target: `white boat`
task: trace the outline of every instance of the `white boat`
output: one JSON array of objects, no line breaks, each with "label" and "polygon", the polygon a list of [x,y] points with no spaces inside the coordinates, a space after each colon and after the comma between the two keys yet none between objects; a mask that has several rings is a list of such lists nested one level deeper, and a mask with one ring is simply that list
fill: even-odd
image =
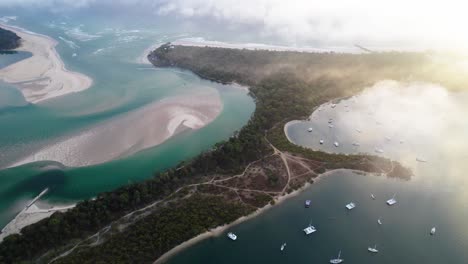
[{"label": "white boat", "polygon": [[319,142],[320,144],[324,144],[324,140],[322,138]]},{"label": "white boat", "polygon": [[286,245],[286,243],[283,243],[281,246],[280,250],[283,251],[285,249]]},{"label": "white boat", "polygon": [[330,124],[334,121],[333,120],[331,117],[328,121],[329,125]]},{"label": "white boat", "polygon": [[371,194],[371,197],[374,201],[375,199],[376,198],[374,194]]},{"label": "white boat", "polygon": [[390,207],[391,206],[397,203],[396,199],[395,198],[395,193],[394,195],[391,199],[387,200],[386,204],[387,203]]},{"label": "white boat", "polygon": [[435,235],[436,231],[436,227],[433,227],[430,232],[430,235]]},{"label": "white boat", "polygon": [[350,203],[345,206],[348,210],[351,210],[355,208],[356,206],[357,205],[353,202]]},{"label": "white boat", "polygon": [[339,143],[336,141],[335,140],[334,145],[335,147],[339,147]]},{"label": "white boat", "polygon": [[356,132],[361,133],[363,132],[359,129],[356,129]]},{"label": "white boat", "polygon": [[307,226],[305,229],[302,230],[304,231],[306,235],[309,235],[317,231],[315,227],[313,226],[312,225],[310,221],[308,228]]},{"label": "white boat", "polygon": [[384,153],[384,150],[379,148],[375,148],[375,152],[378,153]]},{"label": "white boat", "polygon": [[230,232],[227,234],[228,238],[229,238],[234,241],[238,238],[237,237],[234,233]]},{"label": "white boat", "polygon": [[311,126],[309,129],[308,127],[308,132],[312,132],[313,130],[313,128]]},{"label": "white boat", "polygon": [[360,146],[360,144],[356,142],[355,142],[351,145],[356,146]]},{"label": "white boat", "polygon": [[420,157],[416,158],[416,161],[424,163],[428,162],[427,161],[427,160],[423,158],[418,158]]},{"label": "white boat", "polygon": [[330,128],[334,128],[334,125],[333,124],[329,124],[328,127]]},{"label": "white boat", "polygon": [[382,225],[382,222],[380,218],[377,220],[377,221],[379,225]]},{"label": "white boat", "polygon": [[331,108],[334,108],[338,105],[335,104],[331,104]]},{"label": "white boat", "polygon": [[390,137],[386,137],[384,138],[388,141],[391,141],[391,138]]},{"label": "white boat", "polygon": [[368,251],[372,253],[378,253],[379,252],[376,247],[376,245],[373,247],[368,247]]},{"label": "white boat", "polygon": [[344,260],[345,259],[341,259],[341,252],[340,250],[338,255],[337,258],[333,259],[330,260],[330,263],[333,264],[338,264],[343,262]]}]

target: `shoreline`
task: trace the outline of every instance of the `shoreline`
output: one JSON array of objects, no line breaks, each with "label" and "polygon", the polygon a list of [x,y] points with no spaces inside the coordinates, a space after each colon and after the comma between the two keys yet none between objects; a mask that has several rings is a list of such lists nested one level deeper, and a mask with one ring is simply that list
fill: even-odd
[{"label": "shoreline", "polygon": [[1,69],[0,70],[0,80],[15,86],[23,95],[27,102],[36,104],[49,99],[76,92],[80,92],[89,88],[93,84],[93,80],[84,74],[67,70],[64,63],[55,48],[58,42],[51,37],[35,33],[19,27],[7,25],[0,22],[0,26],[15,33],[21,37],[21,46],[15,50],[22,51],[27,51],[33,54],[30,58],[25,59]]},{"label": "shoreline", "polygon": [[77,204],[65,205],[58,205],[52,206],[47,209],[39,208],[36,204],[40,199],[44,195],[48,192],[49,188],[45,188],[40,194],[35,197],[9,222],[2,229],[0,233],[0,243],[6,237],[13,234],[19,234],[22,228],[26,227],[50,216],[57,211],[64,212],[75,207]]},{"label": "shoreline", "polygon": [[208,238],[221,236],[230,228],[237,225],[249,220],[253,219],[258,216],[284,202],[289,199],[294,197],[300,194],[305,190],[310,187],[315,183],[317,183],[320,179],[329,175],[346,169],[334,169],[325,172],[321,174],[314,178],[312,183],[308,182],[298,189],[290,193],[275,198],[275,202],[272,206],[270,203],[263,207],[258,209],[250,214],[245,216],[243,216],[228,224],[221,226],[216,227],[198,235],[182,243],[165,253],[153,262],[153,264],[161,264],[168,260],[179,253],[192,246]]}]

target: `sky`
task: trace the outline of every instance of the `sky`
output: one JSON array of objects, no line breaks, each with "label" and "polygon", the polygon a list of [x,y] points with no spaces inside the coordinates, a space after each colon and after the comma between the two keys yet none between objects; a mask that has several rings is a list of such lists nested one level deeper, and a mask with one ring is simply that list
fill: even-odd
[{"label": "sky", "polygon": [[463,49],[468,46],[468,35],[465,28],[468,23],[468,16],[465,12],[468,8],[464,1],[446,0],[442,1],[420,0],[394,0],[390,1],[372,0],[329,0],[323,1],[309,0],[167,0],[0,0],[0,8],[5,7],[28,6],[48,8],[53,10],[74,9],[80,9],[84,10],[107,5],[138,8],[150,12],[156,16],[177,16],[187,19],[209,18],[230,25],[238,25],[247,26],[264,36],[275,36],[292,43],[315,43],[319,41],[326,44],[339,46],[357,44],[372,46],[395,46],[436,48]]}]

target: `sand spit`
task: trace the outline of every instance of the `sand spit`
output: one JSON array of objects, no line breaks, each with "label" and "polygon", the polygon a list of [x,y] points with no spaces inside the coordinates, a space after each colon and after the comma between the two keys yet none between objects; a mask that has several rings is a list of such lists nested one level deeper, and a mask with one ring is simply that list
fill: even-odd
[{"label": "sand spit", "polygon": [[26,100],[31,103],[38,103],[45,100],[75,92],[79,92],[89,88],[92,84],[92,79],[80,73],[68,71],[55,48],[58,42],[49,37],[31,32],[21,28],[0,24],[1,27],[12,31],[22,38],[22,46],[16,50],[32,52],[33,56],[4,68],[0,69],[0,80],[16,86],[22,93]]},{"label": "sand spit", "polygon": [[222,109],[222,102],[216,89],[168,98],[150,104],[141,108],[122,114],[79,133],[70,136],[60,141],[47,146],[21,159],[7,167],[13,167],[32,162],[47,160],[59,162],[66,166],[77,167],[98,164],[133,154],[141,150],[158,145],[176,134],[188,129],[200,129],[214,120],[220,113]]}]

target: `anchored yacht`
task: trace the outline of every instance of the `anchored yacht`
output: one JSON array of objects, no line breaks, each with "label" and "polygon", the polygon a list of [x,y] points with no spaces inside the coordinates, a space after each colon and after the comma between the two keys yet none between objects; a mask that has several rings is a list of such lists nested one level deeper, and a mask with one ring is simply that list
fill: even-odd
[{"label": "anchored yacht", "polygon": [[281,246],[280,250],[283,251],[285,249],[286,245],[286,243],[283,243]]},{"label": "anchored yacht", "polygon": [[305,207],[308,208],[309,208],[311,204],[311,200],[306,200],[305,203]]},{"label": "anchored yacht", "polygon": [[436,227],[433,227],[430,232],[430,235],[435,235],[436,231]]},{"label": "anchored yacht", "polygon": [[229,238],[234,241],[238,238],[237,237],[234,233],[230,232],[227,234],[228,238]]},{"label": "anchored yacht", "polygon": [[377,221],[379,225],[382,225],[382,222],[380,218],[377,220]]},{"label": "anchored yacht", "polygon": [[338,255],[337,258],[333,259],[330,260],[330,263],[333,264],[338,264],[343,262],[344,260],[345,259],[341,259],[341,252],[340,250]]},{"label": "anchored yacht", "polygon": [[318,142],[320,142],[320,144],[324,144],[324,140],[322,139]]},{"label": "anchored yacht", "polygon": [[371,194],[371,197],[374,201],[375,199],[375,195],[373,194]]},{"label": "anchored yacht", "polygon": [[310,221],[308,228],[307,226],[305,229],[302,230],[304,231],[306,235],[309,235],[317,231],[315,227],[313,226],[312,225]]},{"label": "anchored yacht", "polygon": [[313,128],[311,126],[309,129],[308,127],[308,132],[312,132],[313,130]]},{"label": "anchored yacht", "polygon": [[373,247],[368,247],[368,251],[372,253],[378,253],[379,252],[376,246],[376,245]]},{"label": "anchored yacht", "polygon": [[351,210],[355,208],[356,206],[357,205],[353,202],[350,203],[345,206],[348,210]]},{"label": "anchored yacht", "polygon": [[339,143],[336,141],[335,140],[334,145],[335,147],[339,147]]},{"label": "anchored yacht", "polygon": [[394,195],[391,199],[387,200],[386,204],[387,203],[390,207],[391,206],[397,203],[396,199],[395,198],[395,193]]}]

